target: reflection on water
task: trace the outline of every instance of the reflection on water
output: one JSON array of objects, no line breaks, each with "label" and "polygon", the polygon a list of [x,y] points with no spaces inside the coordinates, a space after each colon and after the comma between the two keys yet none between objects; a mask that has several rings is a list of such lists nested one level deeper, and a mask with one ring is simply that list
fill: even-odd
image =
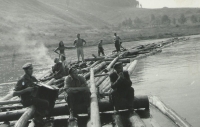
[{"label": "reflection on water", "polygon": [[[200,123],[198,120],[200,119],[200,107],[199,109],[200,101],[200,91],[199,93],[200,87],[200,47],[199,38],[191,39],[186,42],[181,42],[164,49],[160,54],[153,55],[138,61],[135,71],[131,77],[135,91],[136,95],[142,94],[151,95],[156,95],[162,99],[165,103],[179,114],[195,127],[197,127]],[[24,63],[30,61],[34,61],[27,56],[25,57],[28,59],[21,59],[25,56],[19,56],[15,58],[15,67],[12,68],[11,59],[1,59],[0,68],[1,74],[0,78],[0,82],[16,81],[19,76],[23,74],[21,67]],[[140,44],[144,44],[156,42],[161,40],[148,40],[146,41],[131,42],[123,43],[124,47],[131,47],[136,46]],[[93,54],[97,54],[97,47],[88,47],[84,49],[86,56],[84,57],[89,57]],[[42,65],[35,61],[34,62],[34,68],[36,72],[42,69],[42,67],[45,72],[45,68],[49,68],[53,65]],[[68,57],[67,60],[76,60],[76,50],[67,50],[66,53]],[[1,96],[8,92],[9,89],[11,89],[11,86],[0,86],[1,91],[0,96]],[[107,53],[115,49],[114,48],[113,44],[104,46],[104,48]],[[53,59],[57,56],[54,52],[49,52],[50,57]]]}]

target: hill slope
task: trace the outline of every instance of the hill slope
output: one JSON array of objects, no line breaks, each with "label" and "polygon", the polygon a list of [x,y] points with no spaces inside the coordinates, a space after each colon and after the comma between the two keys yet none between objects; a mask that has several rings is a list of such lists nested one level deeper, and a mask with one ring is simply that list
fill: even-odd
[{"label": "hill slope", "polygon": [[131,18],[133,21],[137,16],[147,23],[149,22],[152,14],[156,16],[168,15],[171,19],[180,17],[182,13],[188,18],[194,14],[200,17],[200,9],[185,8],[181,8],[177,9],[176,8],[154,9],[149,9],[133,8],[133,0],[68,0],[0,0],[0,30],[1,34],[0,36],[1,40],[0,43],[6,45],[13,42],[23,41],[18,38],[25,38],[22,40],[39,40],[45,43],[52,43],[56,41],[62,40],[66,41],[68,40],[72,41],[76,37],[76,33],[82,33],[87,38],[91,38],[98,35],[100,39],[102,37],[112,36],[107,34],[113,32],[113,26],[116,26],[127,18]]}]

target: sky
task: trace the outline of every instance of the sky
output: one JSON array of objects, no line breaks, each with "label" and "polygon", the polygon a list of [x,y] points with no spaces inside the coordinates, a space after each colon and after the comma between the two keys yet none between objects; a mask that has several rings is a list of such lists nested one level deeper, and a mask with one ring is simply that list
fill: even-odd
[{"label": "sky", "polygon": [[143,8],[158,8],[169,7],[173,8],[182,7],[194,7],[192,8],[196,7],[200,8],[200,0],[138,0],[142,5]]}]

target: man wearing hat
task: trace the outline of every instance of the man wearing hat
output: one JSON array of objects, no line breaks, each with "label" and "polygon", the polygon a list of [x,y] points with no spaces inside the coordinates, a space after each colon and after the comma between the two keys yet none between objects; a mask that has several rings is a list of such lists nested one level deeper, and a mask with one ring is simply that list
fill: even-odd
[{"label": "man wearing hat", "polygon": [[[133,105],[134,93],[134,89],[131,87],[132,85],[128,71],[123,71],[123,66],[121,62],[117,62],[114,66],[115,71],[113,72],[109,75],[111,83],[111,87],[113,90],[111,94],[111,99],[116,111],[118,111],[123,104],[125,103],[129,111],[133,111]],[[123,101],[124,100],[126,101]]]},{"label": "man wearing hat", "polygon": [[78,75],[77,69],[73,67],[69,69],[69,75],[65,78],[64,85],[64,89],[67,95],[66,101],[68,102],[69,109],[70,115],[70,119],[68,120],[73,120],[77,114],[76,109],[78,107],[79,105],[79,108],[81,103],[81,107],[87,109],[87,111],[89,111],[90,101],[90,91],[88,87],[88,85],[84,77],[80,75]]},{"label": "man wearing hat", "polygon": [[14,89],[13,97],[14,96],[19,96],[21,98],[21,102],[23,106],[28,107],[32,105],[34,105],[36,107],[36,111],[34,115],[34,121],[37,127],[41,126],[42,123],[43,125],[43,118],[45,115],[45,109],[47,109],[49,105],[49,103],[48,101],[43,99],[37,98],[36,94],[36,90],[37,91],[35,82],[39,82],[38,81],[33,75],[32,77],[33,72],[33,68],[31,63],[27,63],[22,66],[24,67],[22,67],[25,73],[18,81]]}]

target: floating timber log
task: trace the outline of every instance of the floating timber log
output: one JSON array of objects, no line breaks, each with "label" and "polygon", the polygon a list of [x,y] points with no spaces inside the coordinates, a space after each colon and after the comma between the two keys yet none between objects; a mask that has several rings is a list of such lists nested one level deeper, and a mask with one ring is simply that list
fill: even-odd
[{"label": "floating timber log", "polygon": [[86,68],[81,69],[84,70],[89,71],[91,67],[92,68],[96,66],[96,65],[102,62],[102,61],[99,60],[99,61],[94,62],[93,64]]},{"label": "floating timber log", "polygon": [[[112,61],[114,59],[112,58],[89,58],[84,60],[89,61],[101,61],[99,60],[104,61]],[[130,59],[128,58],[122,58],[118,59],[119,62],[123,62],[128,63],[128,60],[130,63]]]},{"label": "floating timber log", "polygon": [[[130,63],[130,59],[122,59],[118,60],[118,62],[126,63]],[[106,61],[107,64],[110,64],[112,62],[110,61]]]},{"label": "floating timber log", "polygon": [[130,124],[131,122],[131,127],[146,127],[145,123],[144,123],[136,112],[134,112],[130,114],[129,118]]},{"label": "floating timber log", "polygon": [[94,77],[94,70],[95,69],[91,68],[90,73],[90,82],[91,86],[90,90],[91,94],[90,111],[90,119],[87,125],[90,127],[101,127],[99,112],[99,107],[98,102],[97,93]]},{"label": "floating timber log", "polygon": [[[27,109],[25,107],[24,109],[16,110],[12,111],[0,112],[0,122],[7,121],[11,121],[18,120]],[[149,109],[149,102],[148,97],[144,95],[145,96],[135,96],[134,99],[134,109],[138,109],[142,108]],[[69,112],[67,103],[63,103],[61,104],[56,104],[52,113],[54,115],[52,116],[69,115]],[[109,101],[109,99],[105,98],[107,99],[103,99],[99,100],[98,104],[99,106],[99,110],[100,112],[111,111],[113,110],[113,106]],[[87,111],[80,106],[81,107],[77,109],[77,113],[87,113]],[[126,109],[126,105],[125,104],[122,108]]]},{"label": "floating timber log", "polygon": [[[110,71],[111,68],[115,63],[123,54],[119,55],[121,56],[118,56],[114,59],[113,60],[107,67],[105,70],[106,71],[102,73],[104,74],[106,72]],[[96,83],[97,88],[107,77],[108,76],[106,76],[102,77],[100,77],[100,78]]]},{"label": "floating timber log", "polygon": [[[98,64],[98,67],[94,68],[94,73],[98,72],[100,70],[106,66],[106,62],[102,62],[99,66]],[[90,77],[90,73],[88,73],[84,76],[86,79]]]},{"label": "floating timber log", "polygon": [[192,127],[187,121],[182,118],[176,113],[171,109],[164,104],[158,97],[154,96],[149,96],[149,100],[152,105],[158,108],[161,112],[167,116],[175,123],[180,127]]},{"label": "floating timber log", "polygon": [[29,110],[26,110],[24,114],[20,117],[20,119],[16,122],[14,127],[26,127],[29,119],[31,119],[33,116],[35,111],[35,107],[33,106],[32,106],[27,109]]},{"label": "floating timber log", "polygon": [[114,127],[124,127],[122,120],[122,119],[119,113],[116,113],[112,115]]}]

